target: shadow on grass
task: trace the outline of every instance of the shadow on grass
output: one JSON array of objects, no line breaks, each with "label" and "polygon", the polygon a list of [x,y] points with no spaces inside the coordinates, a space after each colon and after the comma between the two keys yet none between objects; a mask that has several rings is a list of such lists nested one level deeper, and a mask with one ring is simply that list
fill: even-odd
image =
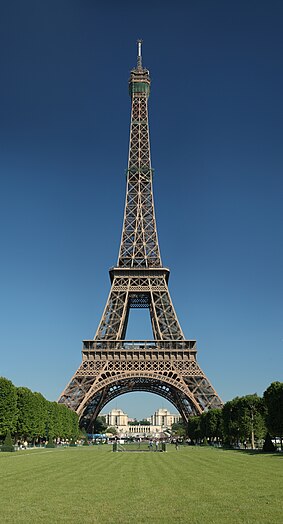
[{"label": "shadow on grass", "polygon": [[224,448],[217,448],[222,450],[223,451],[232,451],[240,454],[251,455],[260,455],[274,457],[279,458],[283,458],[283,452],[278,451],[276,452],[268,452],[257,449],[239,449],[231,448],[225,447],[227,448],[222,447]]}]

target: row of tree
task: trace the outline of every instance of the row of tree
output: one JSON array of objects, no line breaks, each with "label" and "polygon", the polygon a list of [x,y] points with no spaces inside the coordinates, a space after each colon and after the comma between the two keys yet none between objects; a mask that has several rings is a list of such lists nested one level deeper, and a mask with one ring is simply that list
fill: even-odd
[{"label": "row of tree", "polygon": [[260,397],[256,394],[239,397],[225,403],[223,409],[211,409],[198,416],[190,417],[186,431],[189,438],[196,443],[205,440],[227,443],[226,444],[236,446],[240,444],[249,445],[253,448],[265,439],[268,432],[272,437],[277,437],[281,439],[281,448],[282,450],[283,428],[283,383],[279,382],[273,382],[264,393],[263,397]]},{"label": "row of tree", "polygon": [[[236,398],[227,402],[222,409],[211,409],[198,416],[190,417],[187,427],[181,424],[174,424],[173,428],[177,434],[187,435],[192,441],[197,442],[207,440],[225,443],[231,445],[250,444],[253,449],[256,443],[263,440],[268,432],[273,436],[281,438],[281,450],[283,435],[283,382],[273,382],[264,393],[262,398],[255,394]],[[0,439],[2,440],[9,431],[16,440],[26,440],[35,442],[40,440],[67,439],[75,439],[80,435],[78,415],[64,405],[48,401],[39,393],[35,393],[24,387],[15,387],[10,380],[0,377]],[[98,417],[95,423],[94,432],[100,433],[105,431],[106,427],[105,420]]]},{"label": "row of tree", "polygon": [[151,425],[151,422],[146,419],[142,418],[144,419],[139,420],[135,419],[133,421],[129,421],[128,424],[131,425],[140,425],[147,426]]},{"label": "row of tree", "polygon": [[267,433],[274,437],[281,438],[281,448],[282,450],[283,428],[283,382],[273,382],[264,393],[263,398],[255,394],[235,398],[224,405],[223,409],[211,409],[198,416],[191,416],[186,427],[184,423],[173,424],[172,428],[176,434],[183,436],[187,436],[194,442],[202,442],[206,440],[213,442],[219,442],[234,446],[242,444],[249,445],[253,448],[261,443],[266,437]]},{"label": "row of tree", "polygon": [[9,431],[15,440],[23,441],[26,440],[34,443],[41,440],[66,439],[75,439],[79,434],[79,419],[77,414],[62,404],[48,401],[39,393],[33,392],[29,389],[25,387],[17,387],[8,379],[0,377],[0,439],[2,440]]}]

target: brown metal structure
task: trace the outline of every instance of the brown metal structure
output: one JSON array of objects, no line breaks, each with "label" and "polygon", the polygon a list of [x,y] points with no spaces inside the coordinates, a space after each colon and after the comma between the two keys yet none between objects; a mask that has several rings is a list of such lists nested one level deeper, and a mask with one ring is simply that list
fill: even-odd
[{"label": "brown metal structure", "polygon": [[[150,89],[149,71],[142,66],[141,41],[138,41],[137,66],[131,71],[129,87],[132,104],[126,198],[122,236],[117,266],[110,270],[111,290],[99,325],[94,340],[83,340],[82,363],[61,395],[59,401],[77,411],[81,418],[81,424],[88,428],[105,405],[112,399],[124,393],[135,391],[145,391],[155,393],[169,400],[177,409],[186,422],[191,414],[199,414],[209,408],[222,407],[222,402],[198,364],[196,358],[196,342],[185,339],[171,300],[168,288],[169,270],[162,265],[157,235],[153,198],[148,116],[148,100]],[[130,308],[149,308],[154,340],[129,341],[125,339]]]}]

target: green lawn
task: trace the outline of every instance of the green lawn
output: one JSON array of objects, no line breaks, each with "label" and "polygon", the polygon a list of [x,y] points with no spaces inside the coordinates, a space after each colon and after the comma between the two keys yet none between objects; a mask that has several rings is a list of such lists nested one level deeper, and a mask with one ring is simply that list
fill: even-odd
[{"label": "green lawn", "polygon": [[197,447],[180,447],[177,452],[173,446],[167,446],[168,453],[149,452],[145,453],[113,453],[110,445],[76,448],[30,450],[13,453],[0,453],[0,522],[23,523],[97,523],[101,524],[130,523],[199,523],[203,524],[240,523],[283,523],[283,455],[266,455]]}]

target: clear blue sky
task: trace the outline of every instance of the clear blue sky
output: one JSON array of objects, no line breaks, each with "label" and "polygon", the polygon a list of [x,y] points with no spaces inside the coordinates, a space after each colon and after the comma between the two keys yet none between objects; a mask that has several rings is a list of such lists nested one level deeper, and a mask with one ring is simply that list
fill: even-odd
[{"label": "clear blue sky", "polygon": [[[0,105],[1,244],[0,335],[1,352],[0,373],[16,383],[41,392],[51,401],[57,398],[81,362],[81,339],[93,338],[109,291],[108,268],[116,264],[121,232],[125,192],[125,171],[127,164],[130,110],[127,81],[136,60],[136,39],[143,38],[143,60],[151,75],[150,115],[152,162],[155,169],[154,188],[159,238],[164,265],[171,269],[170,292],[186,337],[197,340],[199,363],[223,400],[254,392],[261,394],[273,380],[283,380],[282,273],[283,250],[282,239],[283,32],[283,5],[281,1],[217,0],[163,2],[97,2],[88,0],[12,1],[2,3],[0,25],[1,66]],[[138,417],[147,416],[166,402],[150,394],[119,397],[113,404]],[[141,320],[131,319],[128,336],[142,336]]]}]

